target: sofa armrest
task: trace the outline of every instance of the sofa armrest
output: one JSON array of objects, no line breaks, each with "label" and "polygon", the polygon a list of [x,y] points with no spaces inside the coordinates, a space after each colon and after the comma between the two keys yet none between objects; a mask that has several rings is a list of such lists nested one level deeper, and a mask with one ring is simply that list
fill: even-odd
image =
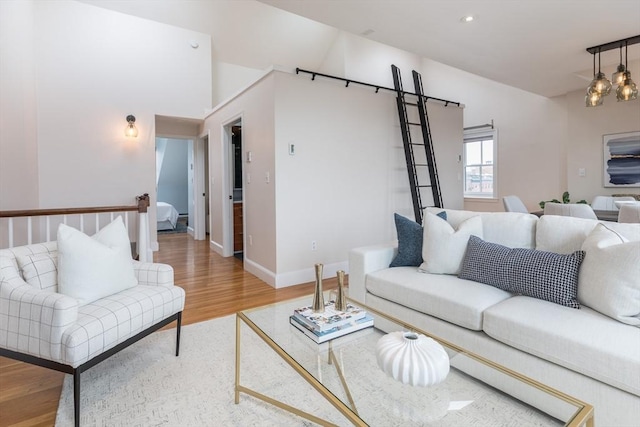
[{"label": "sofa armrest", "polygon": [[2,279],[0,283],[0,347],[17,352],[29,354],[49,360],[59,360],[61,353],[61,342],[64,331],[78,320],[78,301],[74,298],[61,294],[37,289],[24,282],[22,284]]},{"label": "sofa armrest", "polygon": [[133,261],[134,274],[136,275],[139,284],[143,285],[160,286],[170,287],[174,285],[174,270],[170,265],[157,263]]},{"label": "sofa armrest", "polygon": [[397,242],[391,242],[389,243],[369,246],[352,249],[349,253],[349,289],[348,293],[349,297],[362,303],[366,303],[365,298],[366,293],[365,282],[366,274],[372,272],[387,268],[397,253]]}]

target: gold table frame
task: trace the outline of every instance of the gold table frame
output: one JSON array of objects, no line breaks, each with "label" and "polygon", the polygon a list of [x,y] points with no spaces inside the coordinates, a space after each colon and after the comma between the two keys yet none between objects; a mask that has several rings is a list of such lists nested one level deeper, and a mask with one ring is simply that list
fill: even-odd
[{"label": "gold table frame", "polygon": [[[335,366],[347,396],[354,410],[340,400],[284,350],[269,336],[256,325],[243,311],[236,313],[235,391],[234,396],[235,405],[240,403],[240,393],[244,393],[318,424],[324,426],[338,427],[336,425],[299,409],[253,390],[240,384],[241,336],[241,324],[244,323],[255,333],[276,353],[331,404],[355,426],[369,426],[358,415],[352,398],[340,367],[336,359],[329,340],[329,358],[328,363]],[[407,323],[369,307],[350,298],[346,298],[351,302],[378,316],[385,318],[407,329],[433,338],[444,346],[461,353],[483,364],[570,404],[578,408],[571,419],[566,423],[564,427],[594,427],[594,407],[588,404],[512,370],[504,367],[483,357],[467,351],[456,345],[426,332]],[[265,308],[271,305],[245,310],[247,312]]]}]

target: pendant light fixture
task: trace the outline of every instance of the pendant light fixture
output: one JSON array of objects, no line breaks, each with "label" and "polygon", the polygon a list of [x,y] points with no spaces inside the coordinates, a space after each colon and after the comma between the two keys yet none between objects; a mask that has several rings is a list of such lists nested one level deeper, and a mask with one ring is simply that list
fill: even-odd
[{"label": "pendant light fixture", "polygon": [[[593,79],[587,88],[587,92],[585,98],[585,104],[588,108],[603,105],[603,97],[609,94],[612,88],[612,83],[617,86],[616,91],[616,97],[618,101],[626,101],[638,99],[638,88],[631,78],[631,74],[628,68],[628,45],[640,43],[640,35],[636,35],[628,38],[591,47],[586,49],[589,53],[593,55]],[[601,69],[601,52],[615,49],[619,49],[620,62],[615,73],[612,74],[612,82],[607,79]],[[622,57],[622,48],[625,47],[625,60],[623,66]],[[598,55],[598,69],[597,74],[595,66],[596,54]]]},{"label": "pendant light fixture", "polygon": [[601,96],[605,96],[609,94],[611,90],[612,86],[611,82],[606,78],[605,74],[601,72],[601,53],[598,49],[598,72],[599,73],[595,74],[595,53],[594,56],[594,74],[595,76],[590,85],[587,92],[597,92]]},{"label": "pendant light fixture", "polygon": [[[626,71],[626,67],[622,62],[622,44],[619,49],[620,61],[619,65],[617,67],[617,71],[612,74],[611,81],[613,85],[619,85],[623,82],[624,78],[624,72]],[[625,44],[625,49],[626,47],[626,42]]]},{"label": "pendant light fixture", "polygon": [[602,98],[602,94],[596,89],[597,83],[597,77],[595,71],[595,52],[593,55],[593,70],[594,78],[587,89],[587,93],[585,97],[585,103],[587,107],[593,107],[602,105],[603,101]]},{"label": "pendant light fixture", "polygon": [[626,101],[633,100],[637,99],[638,95],[638,90],[636,85],[631,78],[630,72],[627,67],[628,67],[627,59],[627,47],[625,43],[625,70],[623,73],[623,78],[616,91],[616,95],[617,101]]}]

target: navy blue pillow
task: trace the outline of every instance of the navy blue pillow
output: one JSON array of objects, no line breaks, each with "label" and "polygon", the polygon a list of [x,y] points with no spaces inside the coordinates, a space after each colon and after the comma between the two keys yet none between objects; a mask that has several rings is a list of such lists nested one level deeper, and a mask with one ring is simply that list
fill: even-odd
[{"label": "navy blue pillow", "polygon": [[[394,216],[398,239],[398,252],[396,256],[388,267],[412,266],[419,267],[422,263],[423,227],[414,221],[395,213]],[[447,219],[446,211],[442,211],[436,215],[445,220]]]}]

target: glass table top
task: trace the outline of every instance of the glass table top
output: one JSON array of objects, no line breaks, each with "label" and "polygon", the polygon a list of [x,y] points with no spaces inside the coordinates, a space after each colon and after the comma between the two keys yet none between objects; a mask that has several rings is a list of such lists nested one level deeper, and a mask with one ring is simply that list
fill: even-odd
[{"label": "glass table top", "polygon": [[[327,396],[338,399],[366,425],[422,425],[455,426],[466,425],[545,426],[582,425],[591,416],[591,407],[485,359],[480,358],[433,336],[445,348],[450,360],[450,371],[445,380],[433,386],[423,387],[404,384],[385,374],[379,366],[376,357],[376,344],[387,332],[402,331],[413,331],[429,336],[428,333],[356,302],[352,302],[366,310],[374,319],[374,326],[339,337],[319,345],[288,322],[295,308],[312,304],[309,296],[240,312],[239,316],[264,334],[263,339],[274,349],[281,349],[285,355],[321,384]],[[325,301],[331,296],[326,292]]]}]

